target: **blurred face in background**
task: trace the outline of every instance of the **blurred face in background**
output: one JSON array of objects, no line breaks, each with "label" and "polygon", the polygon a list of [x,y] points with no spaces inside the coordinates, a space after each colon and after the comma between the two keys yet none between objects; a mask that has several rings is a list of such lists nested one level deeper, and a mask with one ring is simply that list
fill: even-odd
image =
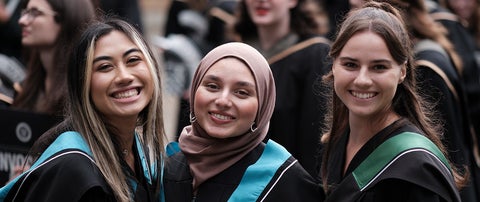
[{"label": "blurred face in background", "polygon": [[258,26],[269,26],[277,24],[284,20],[288,20],[290,16],[290,9],[294,8],[298,4],[297,0],[244,0],[247,7],[248,12],[254,23]]},{"label": "blurred face in background", "polygon": [[362,7],[365,2],[365,0],[349,0],[350,9],[354,9]]},{"label": "blurred face in background", "polygon": [[451,7],[454,13],[458,15],[461,19],[468,20],[469,20],[474,12],[475,9],[477,9],[477,0],[448,0],[448,3]]},{"label": "blurred face in background", "polygon": [[30,0],[27,5],[27,6],[22,12],[22,14],[19,20],[19,23],[22,29],[22,45],[28,47],[49,47],[54,45],[61,28],[59,24],[55,20],[55,15],[57,15],[50,5],[46,0]]}]

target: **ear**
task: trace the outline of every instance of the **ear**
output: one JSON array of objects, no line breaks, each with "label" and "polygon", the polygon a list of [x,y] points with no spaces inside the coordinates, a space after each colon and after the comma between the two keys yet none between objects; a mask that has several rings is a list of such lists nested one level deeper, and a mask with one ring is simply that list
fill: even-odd
[{"label": "ear", "polygon": [[406,69],[407,67],[406,62],[402,65],[401,66],[401,70],[399,79],[398,84],[402,83],[404,80],[406,76]]},{"label": "ear", "polygon": [[336,62],[334,59],[331,66],[331,71],[333,75],[335,72],[335,68],[336,70],[335,66],[336,68]]},{"label": "ear", "polygon": [[298,1],[299,0],[288,0],[288,5],[289,9],[291,9],[295,7],[296,5],[297,7]]}]

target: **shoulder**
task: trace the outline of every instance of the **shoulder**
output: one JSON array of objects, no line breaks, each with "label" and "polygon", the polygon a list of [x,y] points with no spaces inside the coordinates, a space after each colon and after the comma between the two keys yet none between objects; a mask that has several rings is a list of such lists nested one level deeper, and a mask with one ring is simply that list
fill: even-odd
[{"label": "shoulder", "polygon": [[[406,181],[398,179],[388,179],[390,180],[385,180],[379,183],[378,185],[371,189],[366,191],[365,192],[362,197],[362,201],[399,201],[397,202],[406,201],[444,201],[440,194],[435,193],[430,190],[411,182]],[[453,199],[448,199],[451,201]]]},{"label": "shoulder", "polygon": [[[327,38],[320,36],[310,36],[306,37],[301,37],[297,43],[291,46],[277,54],[269,58],[268,59],[269,64],[274,64],[280,61],[287,62],[291,62],[292,60],[300,62],[303,64],[311,63],[313,60],[317,60],[324,61],[326,58],[330,49],[330,42]],[[312,64],[316,66],[319,64]]]},{"label": "shoulder", "polygon": [[95,163],[85,152],[75,149],[67,149],[56,153],[34,168],[24,174],[17,182],[12,189],[11,193],[18,195],[24,199],[33,198],[41,200],[78,200],[86,194],[89,190],[96,189],[100,190],[107,195],[110,191],[109,187]]},{"label": "shoulder", "polygon": [[299,163],[294,157],[290,157],[277,171],[274,176],[265,189],[260,197],[264,199],[264,201],[318,201],[321,197],[321,188],[319,184]]},{"label": "shoulder", "polygon": [[294,49],[300,51],[314,52],[318,54],[320,53],[323,54],[328,54],[329,49],[330,51],[330,46],[331,42],[330,40],[322,36],[316,35],[312,35],[308,36],[300,37],[299,42],[291,47],[290,48],[290,49]]},{"label": "shoulder", "polygon": [[166,152],[167,150],[167,156],[164,167],[164,178],[166,182],[170,182],[171,181],[175,182],[188,180],[192,180],[193,178],[189,171],[190,169],[184,153],[180,151],[177,147],[178,143],[170,143],[167,147]]},{"label": "shoulder", "polygon": [[58,181],[60,182],[66,179],[72,184],[80,190],[89,188],[95,186],[104,186],[105,182],[104,178],[93,159],[89,155],[82,151],[74,149],[69,149],[58,153],[53,156],[45,161],[45,163],[41,165],[32,171],[31,175],[37,176],[41,178],[51,179],[53,181]]},{"label": "shoulder", "polygon": [[450,166],[440,150],[430,141],[425,137],[419,134],[413,133],[403,133],[390,138],[381,145],[352,173],[361,190],[366,190],[373,189],[385,181],[392,180],[401,180],[423,188],[433,193],[440,195],[444,198],[453,198],[458,196]]}]

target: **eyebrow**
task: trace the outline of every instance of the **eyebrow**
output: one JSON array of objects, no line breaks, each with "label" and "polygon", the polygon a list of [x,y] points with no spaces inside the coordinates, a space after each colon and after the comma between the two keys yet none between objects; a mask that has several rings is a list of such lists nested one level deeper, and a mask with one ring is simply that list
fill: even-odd
[{"label": "eyebrow", "polygon": [[[112,57],[110,56],[98,56],[100,57],[96,57],[93,61],[93,63],[95,63],[102,60],[112,60]],[[137,48],[133,48],[128,50],[121,56],[124,57],[125,57],[130,54],[134,52],[142,52]]]},{"label": "eyebrow", "polygon": [[[393,62],[387,59],[376,59],[378,60],[373,60],[372,63],[382,63],[384,62],[389,63]],[[358,61],[358,59],[356,59],[349,57],[340,57],[339,60],[345,60]]]},{"label": "eyebrow", "polygon": [[[251,87],[255,88],[255,85],[249,82],[243,81],[239,81],[235,83],[236,85],[240,86]],[[221,78],[217,76],[213,75],[207,75],[206,74],[205,79],[216,81],[221,81]]]},{"label": "eyebrow", "polygon": [[53,15],[57,14],[57,12],[50,9],[45,8],[41,6],[35,5],[31,6],[33,7],[26,7],[25,10],[35,10],[42,13],[46,14]]}]

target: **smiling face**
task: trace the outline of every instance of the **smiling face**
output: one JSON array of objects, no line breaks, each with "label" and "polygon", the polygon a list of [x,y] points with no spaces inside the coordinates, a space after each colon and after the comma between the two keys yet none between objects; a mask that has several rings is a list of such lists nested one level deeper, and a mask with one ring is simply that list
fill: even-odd
[{"label": "smiling face", "polygon": [[91,78],[91,98],[98,111],[111,121],[116,119],[136,121],[139,114],[149,103],[153,95],[153,82],[145,57],[138,47],[124,34],[118,31],[112,31],[112,32],[99,38],[95,45],[93,67]]},{"label": "smiling face", "polygon": [[22,45],[29,47],[47,47],[52,46],[55,42],[60,32],[61,26],[55,21],[54,16],[56,15],[49,3],[45,0],[30,0],[28,3],[19,20],[19,24],[22,28]]},{"label": "smiling face", "polygon": [[351,116],[357,116],[365,118],[373,118],[379,114],[394,112],[391,106],[394,95],[397,89],[397,85],[402,82],[405,77],[406,72],[405,65],[396,63],[392,57],[383,38],[376,34],[371,32],[360,32],[352,36],[345,45],[337,58],[336,57],[332,68],[334,79],[334,87],[337,95],[348,108]]},{"label": "smiling face", "polygon": [[294,8],[297,4],[297,0],[244,0],[249,14],[253,22],[259,26],[267,26],[277,24],[281,21],[288,20],[287,16],[290,16],[290,9]]},{"label": "smiling face", "polygon": [[249,68],[241,61],[235,58],[224,58],[213,64],[205,74],[196,91],[194,101],[194,109],[198,124],[211,136],[217,138],[226,138],[238,136],[243,134],[249,130],[251,125],[255,120],[258,109],[258,99],[255,80]]}]

